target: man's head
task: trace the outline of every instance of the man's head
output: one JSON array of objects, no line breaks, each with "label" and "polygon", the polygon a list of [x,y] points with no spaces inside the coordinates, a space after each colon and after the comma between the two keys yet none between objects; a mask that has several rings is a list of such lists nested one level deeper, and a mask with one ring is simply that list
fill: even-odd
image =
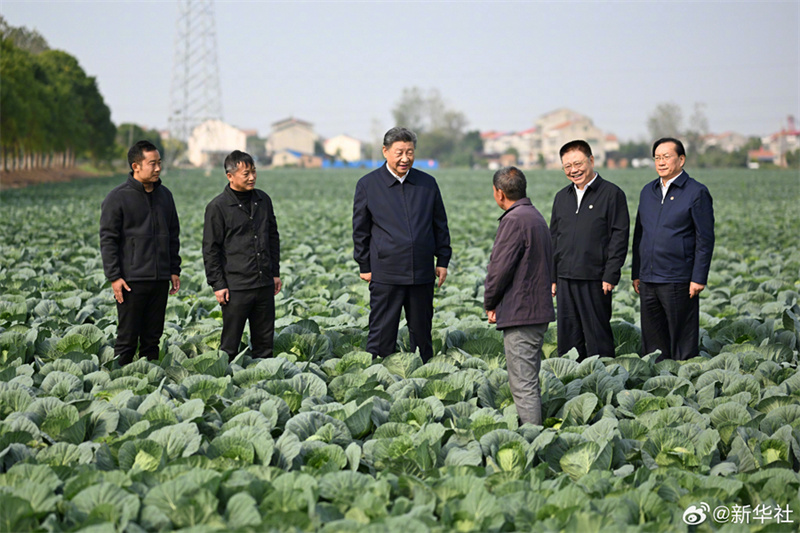
[{"label": "man's head", "polygon": [[656,140],[653,146],[653,155],[655,162],[656,171],[662,180],[666,181],[675,177],[681,173],[686,159],[685,149],[681,141],[677,139],[668,137]]},{"label": "man's head", "polygon": [[588,143],[583,140],[574,140],[565,144],[560,150],[560,157],[565,175],[581,190],[594,178],[595,173],[593,165],[594,161],[591,149]]},{"label": "man's head", "polygon": [[128,151],[128,162],[130,167],[133,172],[133,177],[138,181],[146,185],[150,185],[156,183],[159,179],[162,162],[160,153],[154,144],[146,140],[141,140],[134,144]]},{"label": "man's head", "polygon": [[495,173],[493,177],[493,189],[494,197],[499,207],[506,210],[519,200],[526,197],[526,179],[522,171],[515,167],[511,166],[502,168]]},{"label": "man's head", "polygon": [[250,191],[255,188],[256,180],[256,170],[253,158],[248,154],[239,150],[235,150],[228,155],[224,161],[224,168],[231,187],[234,191],[243,192]]},{"label": "man's head", "polygon": [[417,137],[415,133],[405,128],[399,127],[395,127],[387,131],[384,136],[383,149],[383,154],[386,159],[388,168],[398,176],[402,177],[410,170],[413,164]]}]

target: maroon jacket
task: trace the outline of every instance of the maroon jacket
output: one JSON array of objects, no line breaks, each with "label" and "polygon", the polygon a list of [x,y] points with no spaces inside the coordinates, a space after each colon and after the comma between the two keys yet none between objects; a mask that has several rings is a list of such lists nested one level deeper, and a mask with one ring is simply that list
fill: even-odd
[{"label": "maroon jacket", "polygon": [[485,281],[484,306],[486,310],[496,310],[497,329],[517,326],[549,323],[555,319],[551,290],[552,253],[550,232],[543,216],[532,204],[529,198],[522,198],[514,203],[500,218],[500,222],[490,258]]}]

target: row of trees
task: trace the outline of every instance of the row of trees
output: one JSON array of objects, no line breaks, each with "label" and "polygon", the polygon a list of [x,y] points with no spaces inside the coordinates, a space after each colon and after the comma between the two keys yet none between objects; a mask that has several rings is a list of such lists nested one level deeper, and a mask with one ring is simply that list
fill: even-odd
[{"label": "row of trees", "polygon": [[0,132],[2,165],[3,171],[74,166],[76,157],[87,157],[97,161],[107,161],[114,157],[116,129],[110,118],[110,111],[98,89],[95,78],[87,76],[75,57],[63,51],[51,50],[42,36],[35,31],[11,27],[0,16],[0,77],[3,81],[0,85]]}]

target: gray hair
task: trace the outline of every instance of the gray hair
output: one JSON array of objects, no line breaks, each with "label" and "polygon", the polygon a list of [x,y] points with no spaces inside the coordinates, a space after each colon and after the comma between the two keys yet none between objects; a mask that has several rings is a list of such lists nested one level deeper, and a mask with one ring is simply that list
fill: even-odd
[{"label": "gray hair", "polygon": [[522,171],[515,167],[510,166],[499,169],[493,176],[493,184],[496,189],[503,191],[506,197],[513,202],[526,197],[526,179]]},{"label": "gray hair", "polygon": [[417,141],[417,135],[412,131],[403,127],[393,127],[385,133],[383,143],[384,147],[389,148],[396,142],[412,142],[415,148]]}]

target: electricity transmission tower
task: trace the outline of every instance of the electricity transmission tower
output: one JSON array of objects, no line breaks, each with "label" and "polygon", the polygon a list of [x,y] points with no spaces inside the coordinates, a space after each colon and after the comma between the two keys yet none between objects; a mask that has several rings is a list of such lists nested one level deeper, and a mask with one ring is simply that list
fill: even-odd
[{"label": "electricity transmission tower", "polygon": [[[220,80],[218,66],[213,0],[180,0],[174,45],[174,59],[170,97],[170,112],[168,124],[171,137],[186,142],[196,126],[208,119],[222,119],[222,110]],[[174,159],[180,154],[172,154]]]}]

